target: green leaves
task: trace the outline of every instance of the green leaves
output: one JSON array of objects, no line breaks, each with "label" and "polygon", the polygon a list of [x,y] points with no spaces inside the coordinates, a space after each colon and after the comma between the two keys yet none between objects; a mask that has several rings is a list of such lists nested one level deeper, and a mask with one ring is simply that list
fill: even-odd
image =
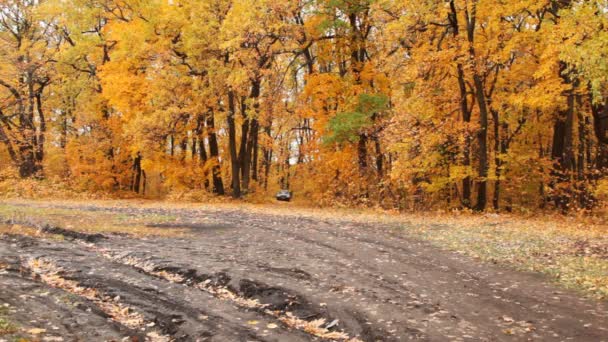
[{"label": "green leaves", "polygon": [[366,128],[371,126],[372,122],[370,116],[360,112],[349,112],[345,113],[339,113],[329,121],[329,127],[330,135],[326,136],[323,141],[327,145],[336,143],[340,144],[345,142],[349,142],[353,143],[359,141],[359,132]]},{"label": "green leaves", "polygon": [[357,111],[368,115],[372,115],[387,109],[387,107],[389,100],[388,96],[381,94],[360,94],[358,101]]},{"label": "green leaves", "polygon": [[358,103],[354,112],[345,112],[339,113],[334,117],[330,119],[328,126],[329,135],[324,137],[323,141],[325,145],[337,143],[340,144],[348,142],[353,143],[359,141],[359,136],[365,129],[370,128],[373,124],[373,116],[385,110],[389,101],[387,96],[382,94],[361,94],[358,99]]}]

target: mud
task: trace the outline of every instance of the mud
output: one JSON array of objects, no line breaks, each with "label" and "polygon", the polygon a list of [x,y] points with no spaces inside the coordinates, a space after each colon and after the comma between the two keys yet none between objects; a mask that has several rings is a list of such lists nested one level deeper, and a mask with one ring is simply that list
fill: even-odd
[{"label": "mud", "polygon": [[[83,206],[71,209],[114,212],[136,217],[161,214],[175,216],[179,221],[148,224],[159,229],[188,229],[189,235],[175,238],[161,237],[134,238],[118,235],[83,234],[59,227],[47,228],[46,232],[66,236],[65,240],[8,236],[0,239],[0,306],[6,303],[11,308],[9,319],[27,330],[33,327],[46,329],[42,336],[61,336],[64,340],[103,341],[135,337],[141,340],[160,340],[164,336],[175,341],[312,341],[357,339],[363,341],[399,341],[412,340],[435,341],[608,341],[608,311],[605,303],[583,298],[578,294],[557,288],[542,276],[514,271],[478,262],[458,254],[440,250],[425,243],[400,236],[388,225],[246,213],[240,210],[148,209],[125,207]],[[61,269],[59,276],[82,287],[96,290],[102,298],[108,298],[142,317],[142,322],[135,328],[110,316],[94,302],[67,290],[54,287],[34,275],[27,265],[30,260],[45,260]],[[67,303],[57,298],[71,298]]]}]

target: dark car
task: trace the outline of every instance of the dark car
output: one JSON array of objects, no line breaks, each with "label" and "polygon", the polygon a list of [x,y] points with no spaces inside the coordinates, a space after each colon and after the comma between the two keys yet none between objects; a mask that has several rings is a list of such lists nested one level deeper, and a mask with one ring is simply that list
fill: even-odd
[{"label": "dark car", "polygon": [[279,201],[287,201],[287,202],[291,200],[293,195],[292,196],[292,192],[288,190],[280,190],[276,195],[276,199]]}]

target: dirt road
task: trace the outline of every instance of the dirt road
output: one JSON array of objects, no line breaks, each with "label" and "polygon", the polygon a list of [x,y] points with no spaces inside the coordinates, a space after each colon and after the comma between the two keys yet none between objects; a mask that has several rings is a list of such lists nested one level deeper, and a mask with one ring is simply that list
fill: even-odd
[{"label": "dirt road", "polygon": [[[554,286],[541,276],[517,272],[475,261],[455,253],[443,251],[422,242],[406,238],[389,225],[250,213],[240,210],[148,209],[84,206],[78,210],[107,212],[128,216],[173,215],[179,218],[177,222],[155,224],[160,229],[189,229],[187,236],[135,238],[117,234],[90,235],[65,232],[59,228],[45,227],[45,231],[64,238],[4,236],[0,240],[0,317],[5,316],[26,331],[49,341],[120,341],[127,337],[156,341],[310,341],[319,340],[403,341],[408,340],[449,341],[608,341],[608,309],[605,303],[589,300]],[[0,340],[16,335],[1,336]]]}]

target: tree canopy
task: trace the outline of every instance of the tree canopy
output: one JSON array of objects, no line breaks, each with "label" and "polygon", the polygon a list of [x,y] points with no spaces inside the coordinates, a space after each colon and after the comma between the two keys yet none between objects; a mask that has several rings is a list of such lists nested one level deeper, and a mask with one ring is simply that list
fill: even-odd
[{"label": "tree canopy", "polygon": [[144,196],[162,196],[175,192],[197,191],[219,196],[264,196],[284,187],[318,204],[360,204],[402,209],[457,208],[508,210],[592,208],[608,195],[608,0],[518,0],[514,1],[476,0],[414,1],[402,0],[0,0],[0,167],[24,178],[58,177],[86,191],[131,192]]}]

